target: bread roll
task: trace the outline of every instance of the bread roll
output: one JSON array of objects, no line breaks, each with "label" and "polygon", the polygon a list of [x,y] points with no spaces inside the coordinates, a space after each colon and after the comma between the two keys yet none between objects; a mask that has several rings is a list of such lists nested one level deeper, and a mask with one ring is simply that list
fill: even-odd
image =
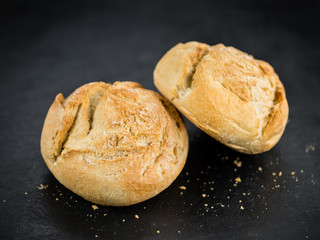
[{"label": "bread roll", "polygon": [[117,82],[112,85],[101,82],[94,82],[80,87],[65,100],[62,94],[58,94],[50,108],[44,123],[41,139],[41,149],[42,155],[48,167],[55,177],[66,187],[75,193],[92,202],[103,205],[123,206],[135,204],[153,197],[169,186],[179,174],[184,166],[188,150],[188,138],[185,126],[173,105],[157,93],[142,88],[139,84],[132,82]]},{"label": "bread roll", "polygon": [[285,128],[288,117],[288,106],[284,88],[277,75],[269,64],[263,61],[255,59],[251,56],[232,47],[226,47],[221,44],[211,46],[197,42],[189,42],[185,44],[178,44],[166,53],[156,66],[154,73],[154,83],[161,93],[169,100],[192,122],[201,129],[220,142],[240,152],[251,154],[261,153],[269,150],[278,142]]}]

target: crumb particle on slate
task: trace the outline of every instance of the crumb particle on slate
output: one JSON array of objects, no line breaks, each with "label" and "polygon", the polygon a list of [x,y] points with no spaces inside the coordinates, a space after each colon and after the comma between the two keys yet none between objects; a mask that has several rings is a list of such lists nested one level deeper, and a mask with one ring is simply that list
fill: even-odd
[{"label": "crumb particle on slate", "polygon": [[182,190],[186,190],[186,187],[184,186],[180,186],[178,187]]},{"label": "crumb particle on slate", "polygon": [[48,188],[48,185],[39,184],[41,185],[37,187],[39,190],[44,190]]},{"label": "crumb particle on slate", "polygon": [[307,153],[310,151],[315,151],[315,147],[312,145],[308,145],[305,150],[306,154]]},{"label": "crumb particle on slate", "polygon": [[139,219],[139,216],[137,215],[134,216],[136,217],[134,218]]},{"label": "crumb particle on slate", "polygon": [[95,210],[99,209],[97,205],[92,205],[92,209]]},{"label": "crumb particle on slate", "polygon": [[156,234],[160,234],[160,230],[155,231],[158,233]]}]

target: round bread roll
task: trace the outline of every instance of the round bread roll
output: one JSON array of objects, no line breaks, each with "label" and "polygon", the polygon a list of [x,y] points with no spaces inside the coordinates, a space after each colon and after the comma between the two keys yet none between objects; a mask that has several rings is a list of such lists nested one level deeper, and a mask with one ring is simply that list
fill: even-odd
[{"label": "round bread roll", "polygon": [[164,98],[157,93],[142,88],[138,83],[130,82],[116,82],[112,85],[101,82],[93,82],[80,87],[65,100],[62,94],[58,94],[49,110],[43,126],[41,141],[41,153],[48,167],[58,181],[73,192],[94,203],[103,205],[124,206],[135,204],[153,197],[168,187],[180,173],[185,163],[188,150],[188,136],[185,126],[176,109]]},{"label": "round bread roll", "polygon": [[154,73],[154,83],[161,93],[168,99],[192,122],[201,129],[220,142],[240,152],[251,154],[261,153],[269,150],[278,142],[285,128],[288,117],[288,106],[284,88],[277,75],[269,64],[263,61],[255,59],[251,56],[237,49],[220,44],[212,46],[197,42],[189,42],[185,44],[178,44],[166,53],[156,66]]}]

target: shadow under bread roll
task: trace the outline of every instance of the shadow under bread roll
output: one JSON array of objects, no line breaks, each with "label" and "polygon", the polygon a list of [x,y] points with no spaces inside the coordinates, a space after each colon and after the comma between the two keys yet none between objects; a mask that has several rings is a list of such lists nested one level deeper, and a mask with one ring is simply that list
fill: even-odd
[{"label": "shadow under bread roll", "polygon": [[126,206],[141,202],[156,195],[168,187],[180,173],[186,161],[188,150],[188,137],[185,126],[176,109],[164,98],[157,93],[142,88],[138,83],[130,82],[116,82],[112,85],[101,82],[95,82],[81,86],[66,99],[59,93],[49,110],[43,127],[41,139],[41,149],[42,155],[48,167],[55,177],[66,187],[75,193],[94,203],[105,205],[120,206]]},{"label": "shadow under bread roll", "polygon": [[284,88],[277,75],[269,64],[261,60],[257,60],[245,53],[232,47],[226,47],[222,44],[211,46],[197,42],[190,42],[183,44],[177,44],[164,55],[158,63],[154,71],[154,82],[159,91],[172,103],[192,122],[201,129],[220,142],[240,152],[251,154],[255,154],[267,151],[277,143],[282,135],[287,123],[289,109]]}]

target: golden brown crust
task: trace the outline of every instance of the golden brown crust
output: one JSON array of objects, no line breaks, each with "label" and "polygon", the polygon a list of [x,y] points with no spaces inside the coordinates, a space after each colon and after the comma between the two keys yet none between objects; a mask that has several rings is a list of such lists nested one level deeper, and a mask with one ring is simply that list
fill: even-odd
[{"label": "golden brown crust", "polygon": [[153,197],[170,185],[178,175],[184,166],[188,150],[188,138],[185,126],[175,108],[165,99],[157,93],[143,89],[139,84],[132,82],[117,82],[112,85],[101,82],[95,82],[80,87],[66,99],[59,93],[49,110],[43,128],[41,139],[41,149],[42,155],[49,169],[62,184],[77,194],[92,202],[104,205],[123,206],[134,204]]},{"label": "golden brown crust", "polygon": [[204,131],[219,141],[234,149],[247,154],[254,154],[266,151],[273,147],[279,140],[286,126],[288,115],[288,106],[285,94],[285,90],[277,75],[269,64],[263,61],[255,59],[251,56],[232,47],[226,47],[221,44],[211,46],[196,42],[189,42],[185,44],[178,44],[166,53],[156,66],[154,73],[154,81],[159,91],[177,107],[187,118]]}]

